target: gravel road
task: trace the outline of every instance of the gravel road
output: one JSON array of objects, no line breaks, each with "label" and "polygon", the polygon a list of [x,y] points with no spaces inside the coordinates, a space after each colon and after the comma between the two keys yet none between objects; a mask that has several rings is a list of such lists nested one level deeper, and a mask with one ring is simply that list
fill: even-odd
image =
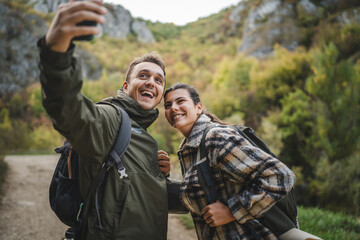
[{"label": "gravel road", "polygon": [[[67,227],[58,220],[50,208],[48,198],[48,190],[53,171],[56,165],[58,155],[43,155],[39,156],[35,155],[33,156],[8,156],[4,159],[9,165],[9,173],[4,188],[4,195],[0,207],[0,239],[13,240],[43,240],[56,239],[61,240]],[[180,222],[176,215],[169,215],[168,240],[197,240],[195,231],[186,229]]]}]

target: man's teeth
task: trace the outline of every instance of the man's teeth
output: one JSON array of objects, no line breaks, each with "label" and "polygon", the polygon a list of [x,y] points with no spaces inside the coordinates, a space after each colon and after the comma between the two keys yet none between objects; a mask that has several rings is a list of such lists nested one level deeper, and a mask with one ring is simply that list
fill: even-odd
[{"label": "man's teeth", "polygon": [[148,91],[141,91],[140,94],[143,95],[147,95],[152,98],[153,96],[154,98],[154,94],[152,92]]}]

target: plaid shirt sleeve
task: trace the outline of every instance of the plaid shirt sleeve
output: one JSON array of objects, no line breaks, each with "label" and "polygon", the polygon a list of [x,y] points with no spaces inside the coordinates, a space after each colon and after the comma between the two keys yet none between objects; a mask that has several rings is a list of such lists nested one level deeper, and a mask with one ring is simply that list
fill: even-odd
[{"label": "plaid shirt sleeve", "polygon": [[279,200],[289,192],[295,183],[295,175],[285,164],[256,147],[255,147],[245,139],[233,128],[219,126],[211,129],[208,133],[205,141],[209,159],[211,159],[211,165],[216,165],[226,174],[230,181],[238,183],[238,191],[227,199],[227,204],[234,216],[241,224],[253,218],[258,218]]}]

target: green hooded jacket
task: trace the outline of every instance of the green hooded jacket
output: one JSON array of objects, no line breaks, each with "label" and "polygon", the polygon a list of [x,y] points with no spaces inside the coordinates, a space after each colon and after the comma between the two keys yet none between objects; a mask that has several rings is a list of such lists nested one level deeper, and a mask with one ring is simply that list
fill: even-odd
[{"label": "green hooded jacket", "polygon": [[84,220],[85,234],[82,239],[92,240],[111,239],[134,240],[140,239],[159,240],[166,239],[167,229],[168,204],[166,188],[166,181],[157,164],[157,156],[158,146],[156,141],[150,136],[146,130],[158,117],[158,110],[144,110],[131,98],[120,89],[116,97],[105,99],[108,104],[95,104],[81,94],[82,78],[81,66],[78,60],[73,57],[74,45],[72,45],[66,53],[58,53],[50,51],[44,44],[44,39],[40,39],[38,45],[40,52],[40,62],[39,66],[41,71],[40,79],[42,87],[43,105],[47,112],[53,120],[55,129],[68,139],[80,156],[79,168],[81,196],[84,200],[91,185],[115,142],[121,122],[121,114],[117,107],[123,108],[129,115],[132,123],[132,133],[130,143],[126,152],[122,158],[128,177],[120,179],[119,174],[115,168],[110,169],[100,191],[98,205],[99,212],[96,211],[94,197],[88,206],[88,214]]}]

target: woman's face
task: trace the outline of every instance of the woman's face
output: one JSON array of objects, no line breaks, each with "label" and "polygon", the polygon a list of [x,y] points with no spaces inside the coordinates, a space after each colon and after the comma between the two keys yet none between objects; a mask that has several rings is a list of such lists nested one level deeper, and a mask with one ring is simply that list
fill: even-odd
[{"label": "woman's face", "polygon": [[164,100],[165,114],[167,119],[170,124],[181,132],[185,137],[189,137],[192,128],[202,111],[202,105],[203,104],[199,103],[195,105],[189,94],[188,90],[180,88],[172,91],[167,94]]}]

